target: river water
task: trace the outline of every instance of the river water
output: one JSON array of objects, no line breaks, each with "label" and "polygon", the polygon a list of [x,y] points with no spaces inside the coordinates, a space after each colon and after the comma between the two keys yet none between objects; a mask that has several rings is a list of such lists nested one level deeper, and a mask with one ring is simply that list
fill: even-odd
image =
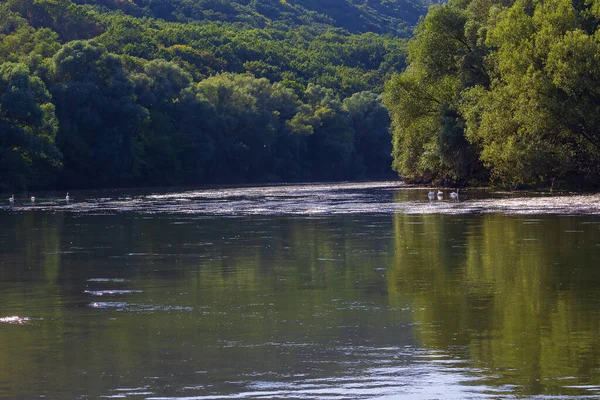
[{"label": "river water", "polygon": [[599,398],[600,394],[600,196],[592,194],[503,193],[472,189],[460,191],[458,200],[428,200],[428,188],[413,188],[394,182],[377,183],[161,190],[71,192],[68,204],[58,193],[36,193],[36,203],[17,196],[14,205],[0,205],[0,398],[96,399],[101,398],[156,399],[409,399]]}]

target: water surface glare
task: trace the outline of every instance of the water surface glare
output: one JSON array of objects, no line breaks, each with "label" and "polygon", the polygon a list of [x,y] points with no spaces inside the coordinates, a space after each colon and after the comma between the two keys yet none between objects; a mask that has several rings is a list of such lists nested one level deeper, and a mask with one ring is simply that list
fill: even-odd
[{"label": "water surface glare", "polygon": [[65,203],[60,193],[36,193],[36,204],[17,201],[0,209],[0,399],[93,399],[97,398],[160,399],[571,399],[600,398],[600,200],[595,194],[497,193],[471,189],[460,192],[459,200],[428,201],[426,188],[414,188],[390,181],[368,184],[304,185],[186,190],[107,191],[71,192],[72,202]]},{"label": "water surface glare", "polygon": [[[108,193],[88,192],[73,195],[71,201],[67,202],[56,193],[38,195],[35,203],[17,198],[14,204],[6,203],[2,208],[21,211],[32,210],[55,210],[91,213],[132,212],[149,214],[162,213],[200,214],[207,215],[316,215],[379,214],[399,213],[408,214],[460,214],[483,213],[524,214],[600,214],[600,194],[561,194],[522,192],[490,192],[479,189],[463,189],[456,200],[450,198],[450,193],[456,189],[444,189],[443,199],[429,200],[427,196],[428,188],[410,186],[397,182],[377,182],[373,183],[358,183],[219,188],[196,190],[164,190],[156,193],[137,190],[128,192],[113,191]],[[185,223],[177,220],[174,224]]]}]

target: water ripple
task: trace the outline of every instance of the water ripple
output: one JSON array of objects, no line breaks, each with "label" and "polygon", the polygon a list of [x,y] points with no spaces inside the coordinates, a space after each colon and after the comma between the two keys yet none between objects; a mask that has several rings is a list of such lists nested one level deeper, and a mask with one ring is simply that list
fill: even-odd
[{"label": "water ripple", "polygon": [[138,290],[84,290],[84,293],[88,294],[92,296],[99,296],[120,295],[125,295],[130,294],[141,293],[144,291]]},{"label": "water ripple", "polygon": [[[5,209],[22,211],[37,210],[61,210],[78,213],[104,214],[126,212],[161,214],[237,216],[242,215],[280,215],[321,216],[343,214],[384,214],[394,213],[417,214],[452,214],[495,213],[529,215],[552,214],[600,214],[600,194],[561,194],[516,192],[510,193],[471,189],[462,191],[458,201],[448,199],[429,201],[426,194],[429,188],[408,186],[400,182],[372,182],[362,183],[323,184],[222,188],[180,191],[136,196],[106,197],[98,196],[70,202],[52,201],[1,207]],[[184,220],[176,223],[189,223]]]},{"label": "water ripple", "polygon": [[9,317],[4,317],[0,318],[0,323],[13,324],[21,325],[29,322],[30,318],[26,317],[16,316],[7,316]]},{"label": "water ripple", "polygon": [[137,313],[167,312],[182,311],[189,312],[194,310],[194,307],[184,306],[171,306],[156,304],[135,304],[124,302],[93,302],[88,305],[88,307],[98,309],[113,309],[117,311],[123,311]]}]

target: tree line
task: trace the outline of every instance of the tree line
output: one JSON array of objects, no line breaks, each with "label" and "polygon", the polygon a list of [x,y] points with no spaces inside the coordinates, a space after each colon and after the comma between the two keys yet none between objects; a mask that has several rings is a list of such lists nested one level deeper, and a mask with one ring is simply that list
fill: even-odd
[{"label": "tree line", "polygon": [[[327,20],[306,25],[286,26],[284,21],[226,21],[207,18],[193,20],[191,11],[184,19],[177,7],[169,13],[182,18],[155,18],[152,6],[172,4],[194,6],[205,2],[138,2],[142,15],[112,7],[110,1],[32,0],[9,0],[0,5],[0,189],[218,183],[338,180],[394,176],[391,166],[390,119],[380,97],[385,81],[405,67],[405,41],[395,36],[366,32],[352,33],[346,29],[327,24]],[[238,2],[221,0],[223,14]],[[296,5],[292,7],[301,18],[312,15]]]},{"label": "tree line", "polygon": [[489,182],[508,187],[560,184],[564,186],[597,187],[600,183],[600,3],[596,0],[452,0],[447,3],[433,6],[415,31],[415,36],[408,45],[408,65],[405,71],[391,79],[386,85],[385,104],[390,110],[393,122],[394,169],[402,176],[413,181],[434,181],[463,184],[475,182]]}]

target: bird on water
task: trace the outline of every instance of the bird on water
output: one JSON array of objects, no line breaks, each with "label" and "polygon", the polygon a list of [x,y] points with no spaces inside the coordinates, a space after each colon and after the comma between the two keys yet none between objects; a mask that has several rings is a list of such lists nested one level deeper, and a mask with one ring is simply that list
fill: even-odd
[{"label": "bird on water", "polygon": [[30,200],[31,200],[32,203],[34,203],[36,198],[34,197],[36,196],[31,196]]},{"label": "bird on water", "polygon": [[435,196],[435,192],[434,191],[430,191],[428,194],[428,196],[429,200],[433,200]]},{"label": "bird on water", "polygon": [[443,193],[442,191],[438,191],[437,194],[437,198],[440,200],[444,199],[443,198]]},{"label": "bird on water", "polygon": [[66,202],[69,202],[70,199],[68,191],[65,198]]},{"label": "bird on water", "polygon": [[12,196],[8,199],[10,203],[14,203],[14,195],[15,194],[11,195]]},{"label": "bird on water", "polygon": [[459,189],[457,189],[456,192],[454,192],[450,193],[450,197],[453,199],[457,200],[458,199],[458,195]]}]

